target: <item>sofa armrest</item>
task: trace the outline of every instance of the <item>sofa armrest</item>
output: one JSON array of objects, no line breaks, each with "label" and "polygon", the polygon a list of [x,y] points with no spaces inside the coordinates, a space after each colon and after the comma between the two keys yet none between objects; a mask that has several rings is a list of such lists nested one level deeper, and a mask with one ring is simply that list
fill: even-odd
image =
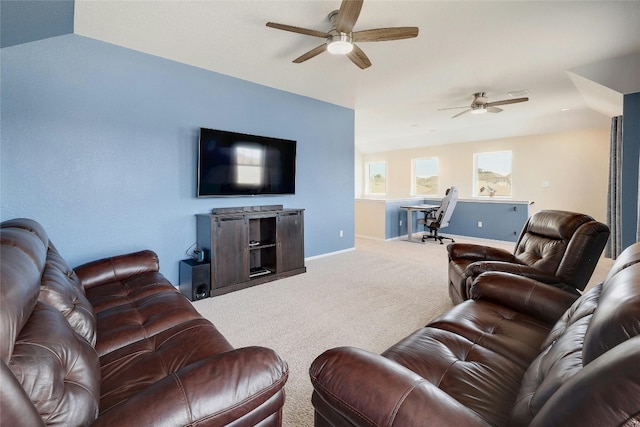
[{"label": "sofa armrest", "polygon": [[530,278],[502,272],[488,272],[482,274],[475,279],[470,289],[470,298],[476,300],[485,300],[505,306],[543,321],[551,325],[557,321],[579,296],[567,292],[557,287],[539,282]]},{"label": "sofa armrest", "polygon": [[262,421],[281,411],[285,399],[284,386],[288,376],[288,365],[273,350],[261,347],[246,347],[215,355],[186,366],[144,389],[139,393],[117,405],[102,412],[92,426],[121,426],[124,421],[134,419],[136,425],[158,425],[191,426],[228,425],[239,419],[243,419],[246,425],[257,425]]},{"label": "sofa armrest", "polygon": [[518,262],[513,254],[506,250],[499,248],[475,244],[465,243],[452,243],[447,246],[449,260],[464,259],[475,261],[482,261],[487,260],[509,262]]},{"label": "sofa armrest", "polygon": [[339,425],[368,426],[431,426],[454,425],[475,426],[487,424],[478,415],[414,372],[382,356],[363,350],[351,347],[341,347],[327,351],[316,358],[309,371],[314,388],[312,399],[317,415],[333,421],[340,420]]},{"label": "sofa armrest", "polygon": [[77,267],[74,269],[84,287],[88,288],[115,281],[121,280],[144,273],[159,271],[159,261],[156,253],[149,250],[143,250],[143,251],[111,257],[90,262]]}]

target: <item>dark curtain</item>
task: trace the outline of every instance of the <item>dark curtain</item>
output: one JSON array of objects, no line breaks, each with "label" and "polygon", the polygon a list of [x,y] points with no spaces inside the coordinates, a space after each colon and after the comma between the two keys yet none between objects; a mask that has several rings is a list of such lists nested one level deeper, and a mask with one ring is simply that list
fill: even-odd
[{"label": "dark curtain", "polygon": [[605,250],[605,257],[615,259],[621,253],[621,217],[620,213],[621,203],[621,193],[622,155],[623,157],[622,146],[623,116],[612,117],[611,123],[610,144],[609,169],[609,179],[607,203],[607,224],[610,228],[611,234]]}]

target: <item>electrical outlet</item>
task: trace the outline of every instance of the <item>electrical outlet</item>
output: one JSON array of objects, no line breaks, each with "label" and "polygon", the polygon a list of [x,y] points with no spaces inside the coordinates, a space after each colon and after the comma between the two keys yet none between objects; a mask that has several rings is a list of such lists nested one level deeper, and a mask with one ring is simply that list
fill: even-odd
[{"label": "electrical outlet", "polygon": [[402,227],[403,222],[401,219],[399,222],[400,227],[401,225]]},{"label": "electrical outlet", "polygon": [[477,225],[480,229],[481,227],[482,229],[483,225],[482,221],[478,221]]},{"label": "electrical outlet", "polygon": [[342,237],[343,237],[344,233],[343,235],[343,230],[340,230],[339,232],[339,236]]}]

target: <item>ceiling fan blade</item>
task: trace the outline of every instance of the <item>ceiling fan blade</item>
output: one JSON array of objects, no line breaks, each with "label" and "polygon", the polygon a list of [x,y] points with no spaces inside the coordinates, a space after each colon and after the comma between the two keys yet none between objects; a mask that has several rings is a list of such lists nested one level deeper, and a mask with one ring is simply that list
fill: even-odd
[{"label": "ceiling fan blade", "polygon": [[504,105],[517,103],[524,102],[528,101],[530,99],[528,97],[524,97],[522,98],[508,99],[504,100],[486,103],[486,107],[493,106]]},{"label": "ceiling fan blade", "polygon": [[454,118],[458,117],[468,112],[472,111],[472,109],[468,109],[464,111],[457,114],[451,117]]},{"label": "ceiling fan blade", "polygon": [[370,67],[372,65],[370,61],[366,55],[358,46],[354,44],[353,46],[353,50],[347,54],[347,57],[355,64],[360,68],[363,69]]},{"label": "ceiling fan blade", "polygon": [[493,106],[487,106],[486,108],[487,112],[494,113],[498,113],[503,111],[503,109]]},{"label": "ceiling fan blade", "polygon": [[338,13],[336,23],[336,31],[344,33],[348,33],[352,32],[352,30],[358,18],[363,4],[363,0],[343,0]]},{"label": "ceiling fan blade", "polygon": [[452,107],[440,108],[436,109],[439,111],[455,109],[468,108],[470,107],[468,106],[461,106],[459,107]]},{"label": "ceiling fan blade", "polygon": [[351,35],[354,42],[365,42],[386,41],[404,39],[417,37],[419,31],[418,27],[392,27],[388,28],[383,28],[373,29],[355,32]]},{"label": "ceiling fan blade", "polygon": [[329,33],[298,27],[284,24],[280,24],[272,22],[267,22],[266,26],[273,28],[296,33],[317,37],[326,38],[330,36]]},{"label": "ceiling fan blade", "polygon": [[300,63],[312,58],[316,56],[325,51],[327,47],[326,43],[323,44],[309,51],[292,61],[294,63]]}]

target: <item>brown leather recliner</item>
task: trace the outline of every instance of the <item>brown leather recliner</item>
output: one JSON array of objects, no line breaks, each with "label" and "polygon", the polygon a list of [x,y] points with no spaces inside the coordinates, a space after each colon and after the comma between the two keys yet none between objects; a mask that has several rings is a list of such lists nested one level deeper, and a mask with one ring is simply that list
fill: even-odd
[{"label": "brown leather recliner", "polygon": [[449,294],[455,305],[469,298],[469,290],[473,280],[483,272],[492,271],[507,272],[531,278],[560,288],[575,295],[579,295],[589,281],[610,234],[608,226],[597,221],[588,215],[560,210],[543,210],[532,215],[525,224],[518,239],[513,253],[497,248],[482,245],[463,243],[453,243],[448,246],[449,266]]},{"label": "brown leather recliner", "polygon": [[572,294],[528,278],[507,273],[489,272],[478,276],[471,289],[471,299],[459,304],[379,354],[353,347],[342,347],[330,349],[316,358],[309,370],[314,389],[312,397],[316,427],[339,426],[390,426],[433,427],[452,426],[568,427],[589,426],[607,427],[636,426],[640,423],[640,266],[640,243],[635,243],[621,254],[602,283],[594,286],[577,299]]}]

